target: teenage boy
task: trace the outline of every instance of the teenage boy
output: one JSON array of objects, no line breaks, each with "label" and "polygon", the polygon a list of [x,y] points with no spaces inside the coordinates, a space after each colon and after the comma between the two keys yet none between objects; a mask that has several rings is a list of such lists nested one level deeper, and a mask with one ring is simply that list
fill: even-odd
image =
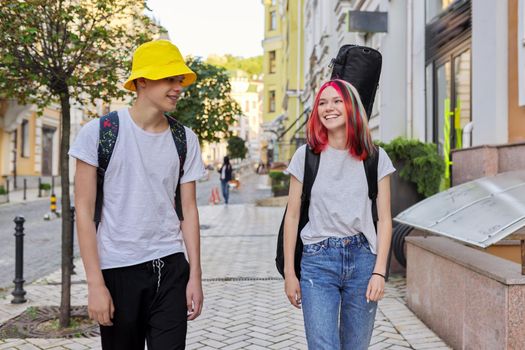
[{"label": "teenage boy", "polygon": [[[186,159],[178,152],[171,126],[174,121],[167,118],[164,113],[174,110],[184,88],[195,81],[196,75],[186,65],[177,47],[166,39],[146,43],[137,48],[133,56],[131,75],[124,85],[127,90],[136,91],[136,99],[131,107],[118,110],[112,117],[118,116],[116,126],[114,119],[93,120],[83,126],[69,154],[76,159],[75,198],[79,246],[87,278],[89,316],[100,324],[103,349],[144,349],[145,340],[149,350],[166,349],[184,349],[187,329],[187,320],[193,320],[201,313],[203,302],[201,275],[199,218],[196,204],[195,181],[205,174],[197,137],[190,129],[180,126],[185,132]],[[111,137],[114,144],[103,179],[103,197],[100,222],[97,226],[94,219],[97,196],[97,168],[101,167],[100,156]],[[179,220],[176,203],[181,203],[183,219]],[[176,189],[180,179],[180,198],[176,199]],[[183,161],[183,172],[178,171]],[[184,245],[189,262],[185,258]]]}]

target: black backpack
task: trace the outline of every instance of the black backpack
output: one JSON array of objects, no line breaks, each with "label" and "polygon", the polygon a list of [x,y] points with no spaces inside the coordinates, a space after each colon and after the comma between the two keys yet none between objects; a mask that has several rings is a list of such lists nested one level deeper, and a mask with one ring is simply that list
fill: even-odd
[{"label": "black backpack", "polygon": [[[118,135],[119,125],[119,119],[117,111],[113,111],[99,118],[100,127],[99,132],[98,157],[97,180],[97,191],[94,220],[98,228],[100,222],[103,202],[103,189],[105,173],[110,161]],[[180,194],[180,180],[184,173],[184,167],[187,151],[187,144],[185,128],[179,121],[165,114],[168,121],[173,138],[179,157],[180,164],[178,181],[176,189],[175,207],[178,218],[182,221],[183,217]]]},{"label": "black backpack", "polygon": [[354,45],[345,45],[340,48],[336,58],[331,61],[332,70],[331,79],[342,79],[352,84],[358,91],[362,102],[367,114],[368,118],[370,118],[375,97],[380,78],[382,63],[382,56],[378,51],[369,47]]},{"label": "black backpack", "polygon": [[[313,152],[310,147],[306,146],[305,155],[305,165],[302,192],[301,199],[300,216],[297,233],[294,262],[296,275],[300,280],[300,270],[303,246],[303,243],[300,236],[300,232],[309,221],[308,213],[310,201],[311,190],[316,177],[319,166],[320,155]],[[376,202],[378,191],[377,173],[379,153],[377,152],[367,158],[363,163],[368,185],[368,195],[372,202],[371,208],[373,221],[377,234],[377,227],[378,215]],[[286,207],[279,230],[277,244],[276,257],[275,261],[278,272],[284,277],[284,251],[283,246],[284,224],[287,209]],[[387,276],[388,274],[388,266],[387,268]]]}]

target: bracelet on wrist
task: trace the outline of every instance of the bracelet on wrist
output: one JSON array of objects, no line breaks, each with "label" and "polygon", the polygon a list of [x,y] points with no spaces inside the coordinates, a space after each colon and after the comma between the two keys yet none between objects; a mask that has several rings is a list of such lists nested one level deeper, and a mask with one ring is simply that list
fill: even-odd
[{"label": "bracelet on wrist", "polygon": [[377,272],[373,272],[372,275],[376,275],[380,276],[384,279],[386,280],[386,279],[385,275],[382,274]]}]

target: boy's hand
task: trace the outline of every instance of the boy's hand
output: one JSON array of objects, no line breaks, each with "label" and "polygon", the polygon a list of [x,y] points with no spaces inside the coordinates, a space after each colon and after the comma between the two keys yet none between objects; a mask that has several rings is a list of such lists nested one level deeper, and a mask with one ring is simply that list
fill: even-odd
[{"label": "boy's hand", "polygon": [[113,319],[115,308],[109,291],[105,285],[96,286],[88,287],[88,311],[89,317],[103,326],[111,326],[114,324],[110,321]]},{"label": "boy's hand", "polygon": [[188,320],[193,320],[197,318],[201,313],[203,305],[203,295],[201,279],[194,277],[190,277],[187,286],[186,291],[186,295],[188,314]]}]

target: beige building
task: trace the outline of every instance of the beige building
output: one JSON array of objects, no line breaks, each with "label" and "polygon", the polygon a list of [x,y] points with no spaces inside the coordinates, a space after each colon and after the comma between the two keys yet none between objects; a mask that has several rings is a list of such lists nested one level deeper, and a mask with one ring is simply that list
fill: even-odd
[{"label": "beige building", "polygon": [[60,114],[56,109],[48,108],[44,109],[42,116],[38,116],[35,107],[19,105],[16,101],[3,99],[0,103],[0,185],[6,187],[8,181],[10,190],[22,187],[23,179],[27,180],[28,187],[36,187],[38,183],[38,177],[45,177],[44,182],[50,182],[49,177],[59,175],[59,169]]}]

